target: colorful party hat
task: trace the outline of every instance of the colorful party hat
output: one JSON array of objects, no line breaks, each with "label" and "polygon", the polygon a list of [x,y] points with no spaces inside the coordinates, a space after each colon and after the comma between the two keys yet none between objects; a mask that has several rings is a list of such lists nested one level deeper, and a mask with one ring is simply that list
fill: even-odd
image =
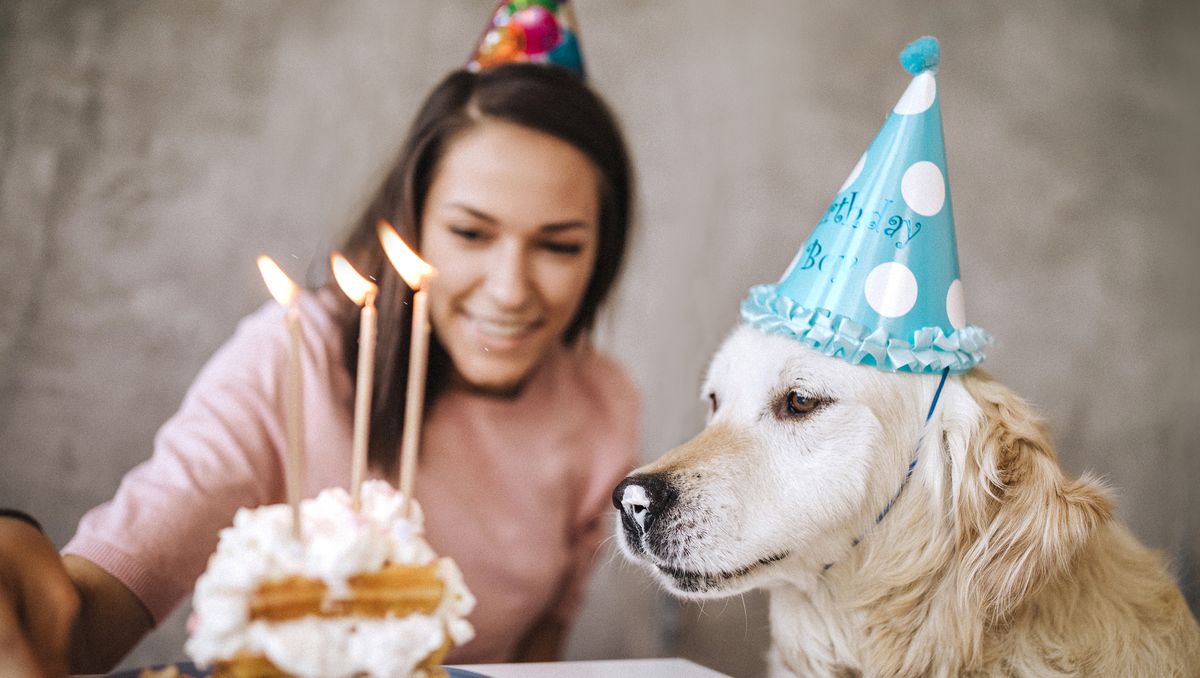
[{"label": "colorful party hat", "polygon": [[493,11],[491,20],[481,36],[467,65],[468,70],[476,71],[504,63],[527,62],[554,64],[569,69],[581,79],[585,77],[584,68],[578,40],[578,32],[568,0],[500,0]]},{"label": "colorful party hat", "polygon": [[743,319],[761,329],[801,340],[826,354],[889,371],[962,373],[980,362],[990,337],[985,331],[966,322],[963,286],[959,273],[954,226],[945,157],[940,105],[935,76],[940,51],[935,38],[925,36],[909,45],[900,55],[901,64],[915,77],[778,283],[753,287],[741,307]]}]

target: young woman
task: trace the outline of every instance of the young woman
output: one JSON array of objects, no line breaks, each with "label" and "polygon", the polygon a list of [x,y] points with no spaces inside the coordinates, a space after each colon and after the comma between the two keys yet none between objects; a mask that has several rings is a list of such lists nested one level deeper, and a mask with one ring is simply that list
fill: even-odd
[{"label": "young woman", "polygon": [[[636,459],[639,407],[634,386],[615,363],[588,345],[586,335],[613,284],[625,251],[630,215],[630,171],[620,131],[604,104],[581,81],[560,68],[508,64],[478,73],[454,72],[432,91],[415,120],[400,156],[344,247],[357,269],[379,282],[379,330],[370,451],[372,474],[394,481],[404,407],[411,292],[386,261],[374,233],[379,219],[387,219],[439,272],[428,288],[433,331],[426,414],[415,494],[424,509],[428,539],[440,554],[455,558],[479,603],[471,619],[478,636],[449,657],[450,663],[554,658],[581,599],[583,583],[603,532],[610,492]],[[237,507],[284,502],[282,396],[287,341],[280,307],[272,303],[242,321],[233,337],[203,369],[178,412],[158,433],[152,458],[128,473],[114,499],[88,513],[61,557],[33,525],[0,516],[0,675],[20,675],[107,670],[188,594]],[[358,313],[340,293],[328,287],[301,297],[308,494],[348,482]]]}]

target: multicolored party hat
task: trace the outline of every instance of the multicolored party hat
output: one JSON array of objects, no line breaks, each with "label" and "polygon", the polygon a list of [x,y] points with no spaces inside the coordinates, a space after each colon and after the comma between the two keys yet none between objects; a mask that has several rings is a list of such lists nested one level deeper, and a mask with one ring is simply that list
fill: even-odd
[{"label": "multicolored party hat", "polygon": [[927,372],[964,372],[980,362],[990,338],[983,329],[967,324],[945,158],[940,105],[935,76],[939,58],[938,41],[926,36],[905,47],[899,61],[915,77],[778,283],[753,287],[741,307],[743,319],[763,330],[796,338],[829,355],[888,371]]},{"label": "multicolored party hat", "polygon": [[579,46],[578,31],[568,0],[500,0],[492,13],[491,21],[483,32],[467,65],[468,70],[476,71],[509,62],[529,62],[553,64],[564,67],[576,74],[581,80],[585,78],[584,66]]}]

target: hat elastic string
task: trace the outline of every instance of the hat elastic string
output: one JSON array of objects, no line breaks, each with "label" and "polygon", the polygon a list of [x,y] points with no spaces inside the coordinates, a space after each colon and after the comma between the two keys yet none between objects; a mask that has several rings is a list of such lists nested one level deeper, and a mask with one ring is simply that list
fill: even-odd
[{"label": "hat elastic string", "polygon": [[[923,444],[930,422],[935,411],[949,373],[949,367],[942,370],[940,379],[923,425],[916,447],[899,488],[875,518],[874,524],[878,525],[890,511],[910,481],[919,458],[919,452]],[[866,535],[865,532],[852,540],[851,547],[857,546]],[[835,563],[828,563],[823,566],[822,571],[828,570]]]}]

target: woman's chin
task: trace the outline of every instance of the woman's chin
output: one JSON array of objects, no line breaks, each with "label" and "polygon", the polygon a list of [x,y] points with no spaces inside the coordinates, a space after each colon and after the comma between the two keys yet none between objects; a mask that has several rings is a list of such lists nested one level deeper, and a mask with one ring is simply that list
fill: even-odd
[{"label": "woman's chin", "polygon": [[517,395],[538,364],[538,360],[518,360],[499,358],[485,355],[466,360],[455,360],[456,374],[456,381],[473,390],[492,395],[510,397]]}]

